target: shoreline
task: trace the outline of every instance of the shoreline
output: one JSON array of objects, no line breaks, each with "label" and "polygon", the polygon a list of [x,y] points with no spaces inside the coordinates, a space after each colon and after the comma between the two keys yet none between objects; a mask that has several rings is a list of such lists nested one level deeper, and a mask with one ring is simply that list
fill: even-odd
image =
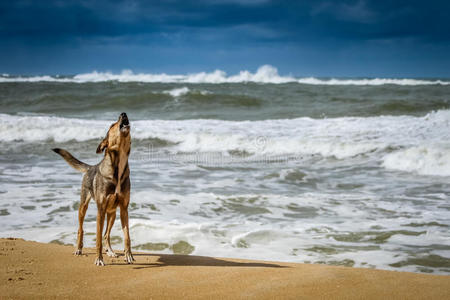
[{"label": "shoreline", "polygon": [[95,250],[87,247],[81,257],[73,256],[73,247],[54,244],[47,244],[11,238],[0,238],[0,263],[2,267],[0,273],[0,298],[98,298],[131,298],[142,297],[159,299],[174,298],[193,299],[232,298],[274,299],[323,298],[378,299],[382,298],[435,299],[450,298],[450,275],[436,275],[312,264],[274,262],[182,255],[155,254],[138,252],[134,254],[136,262],[130,266],[123,262],[122,252],[118,250],[119,258],[110,258],[104,255],[106,267],[98,267],[94,266]]}]

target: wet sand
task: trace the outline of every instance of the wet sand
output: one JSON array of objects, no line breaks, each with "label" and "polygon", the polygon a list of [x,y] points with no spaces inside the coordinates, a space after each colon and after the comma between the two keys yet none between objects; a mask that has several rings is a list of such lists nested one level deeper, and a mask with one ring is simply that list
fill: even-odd
[{"label": "wet sand", "polygon": [[19,298],[120,298],[134,299],[138,298],[153,299],[235,299],[243,298],[264,299],[331,299],[384,299],[388,298],[405,299],[450,299],[450,276],[421,274],[402,272],[318,265],[255,261],[194,256],[135,253],[136,264],[128,265],[123,262],[123,257],[110,258],[105,255],[105,267],[94,266],[95,250],[90,248],[85,249],[83,256],[77,257],[73,255],[74,246],[66,246],[33,242],[19,239],[0,239],[0,299]]}]

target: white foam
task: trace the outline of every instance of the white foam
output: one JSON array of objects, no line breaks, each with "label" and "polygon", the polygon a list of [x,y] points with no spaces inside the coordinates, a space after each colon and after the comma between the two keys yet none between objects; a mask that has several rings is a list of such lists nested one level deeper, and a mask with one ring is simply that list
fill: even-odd
[{"label": "white foam", "polygon": [[318,85],[384,85],[388,84],[397,85],[449,85],[450,81],[436,80],[403,79],[383,78],[359,79],[323,79],[311,77],[303,78],[298,78],[291,76],[283,76],[279,75],[277,68],[270,65],[264,65],[259,67],[255,73],[245,70],[241,71],[237,74],[228,76],[227,73],[221,70],[216,70],[212,72],[204,72],[185,74],[172,75],[164,73],[157,74],[147,73],[135,73],[130,70],[123,70],[120,74],[115,74],[111,72],[101,72],[95,71],[88,73],[79,74],[73,77],[42,76],[22,77],[16,77],[6,76],[0,77],[0,82],[70,82],[79,83],[116,81],[120,82],[169,83],[209,83],[213,84],[228,83],[243,83],[247,82],[280,84],[285,83],[294,83]]},{"label": "white foam", "polygon": [[178,97],[188,94],[190,91],[188,87],[183,87],[181,88],[176,88],[171,90],[163,91],[163,93],[168,94],[175,98]]},{"label": "white foam", "polygon": [[298,80],[299,83],[315,85],[358,85],[362,86],[366,85],[370,86],[389,85],[415,86],[418,85],[449,85],[450,82],[446,81],[438,80],[426,80],[410,79],[406,78],[402,79],[384,78],[358,79],[334,79],[336,78],[328,79],[320,79],[312,77],[308,78],[302,78]]},{"label": "white foam", "polygon": [[[189,120],[144,120],[131,122],[133,139],[143,140],[157,138],[175,144],[165,149],[175,153],[202,153],[219,152],[226,155],[230,151],[242,151],[255,156],[294,155],[317,155],[342,159],[362,155],[380,159],[384,168],[428,175],[450,175],[450,141],[450,111],[444,110],[431,113],[423,117],[403,116],[386,116],[362,118],[348,118],[316,119],[307,118],[253,121]],[[71,140],[82,141],[102,138],[111,122],[43,116],[15,116],[0,114],[0,141],[4,142],[21,141],[33,143],[43,141],[66,142]],[[394,152],[389,152],[393,149],[399,149]]]},{"label": "white foam", "polygon": [[[364,197],[365,205],[361,206],[357,199],[361,199],[361,194],[330,193],[300,193],[294,196],[288,196],[276,194],[240,194],[224,195],[212,193],[186,193],[178,194],[169,189],[162,191],[137,189],[131,195],[131,202],[136,208],[130,207],[130,231],[133,247],[147,243],[163,243],[171,245],[184,240],[196,248],[191,254],[218,257],[235,257],[277,261],[312,262],[353,260],[358,267],[375,266],[379,268],[392,269],[391,264],[408,258],[408,253],[403,250],[404,245],[428,245],[449,243],[447,230],[415,236],[396,234],[389,238],[388,243],[380,245],[380,248],[363,249],[364,246],[374,246],[373,242],[363,240],[356,243],[336,240],[328,235],[374,231],[371,226],[382,224],[391,231],[404,230],[402,218],[392,218],[392,215],[381,216],[368,209],[386,205],[400,214],[406,209],[410,210],[409,215],[415,217],[406,221],[426,222],[437,220],[445,225],[449,223],[444,212],[436,215],[436,205],[429,203],[425,210],[422,206],[407,206],[406,201],[394,203],[380,199],[379,195],[367,193]],[[11,236],[46,242],[57,240],[61,242],[75,244],[77,225],[77,213],[75,208],[52,215],[54,218],[47,228],[31,227],[40,221],[48,219],[50,211],[61,206],[70,206],[78,200],[79,174],[76,174],[77,187],[72,190],[66,188],[58,189],[50,203],[55,206],[47,208],[39,207],[43,203],[28,200],[32,193],[36,194],[36,189],[25,190],[26,194],[16,195],[17,199],[7,204],[1,204],[0,208],[7,208],[11,214],[0,218],[0,236]],[[257,199],[243,204],[250,206],[267,208],[270,219],[255,215],[251,218],[232,209],[227,204],[234,203],[235,199]],[[320,214],[308,219],[288,219],[283,214],[291,212],[288,207],[293,202],[300,206],[315,208]],[[95,247],[95,236],[86,233],[95,233],[95,220],[96,208],[91,205],[85,224],[85,247]],[[339,250],[341,246],[348,246],[350,250],[332,254],[309,250],[316,246],[329,247]],[[111,232],[113,236],[124,237],[118,221]],[[38,207],[35,211],[25,211],[19,206],[32,204]],[[417,271],[414,266],[405,266],[401,270]],[[326,199],[334,199],[341,205],[329,204]],[[122,249],[122,243],[112,245],[114,249]],[[334,216],[326,213],[340,209]],[[434,212],[430,215],[422,214],[423,210]],[[158,210],[151,209],[147,204],[153,204]],[[172,253],[169,249],[155,252]],[[174,206],[171,199],[180,199]],[[204,217],[197,212],[204,212],[209,217]],[[48,186],[46,183],[43,187],[42,194]],[[19,187],[16,191],[21,191],[25,187]],[[348,213],[342,213],[343,206]],[[215,212],[221,207],[220,214]]]},{"label": "white foam", "polygon": [[47,116],[13,116],[0,114],[0,141],[5,142],[19,141],[32,142],[47,141],[52,140],[56,142],[64,142],[72,140],[79,141],[84,141],[101,137],[105,134],[109,122],[83,120],[79,119],[62,118]]},{"label": "white foam", "polygon": [[388,169],[409,172],[413,172],[422,175],[427,175],[450,176],[450,149],[449,145],[445,145],[441,146],[437,145],[438,146],[422,146],[410,147],[410,148],[392,153],[385,156],[383,162],[383,166]]},{"label": "white foam", "polygon": [[0,83],[3,82],[75,82],[68,78],[59,78],[47,75],[43,76],[22,77],[10,77],[12,76],[4,77],[0,77]]}]

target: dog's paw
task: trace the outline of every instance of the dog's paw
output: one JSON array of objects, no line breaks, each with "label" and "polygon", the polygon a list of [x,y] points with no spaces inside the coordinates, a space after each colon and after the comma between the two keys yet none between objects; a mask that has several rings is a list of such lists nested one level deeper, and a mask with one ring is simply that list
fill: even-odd
[{"label": "dog's paw", "polygon": [[100,266],[105,266],[105,264],[102,258],[97,258],[95,261],[95,265]]},{"label": "dog's paw", "polygon": [[77,249],[74,253],[75,256],[79,256],[82,255],[82,249]]},{"label": "dog's paw", "polygon": [[126,252],[125,255],[125,262],[129,263],[127,264],[131,264],[136,260],[132,257],[134,256],[130,253],[132,252]]},{"label": "dog's paw", "polygon": [[106,250],[106,254],[110,257],[115,258],[119,257],[118,256],[113,250]]}]

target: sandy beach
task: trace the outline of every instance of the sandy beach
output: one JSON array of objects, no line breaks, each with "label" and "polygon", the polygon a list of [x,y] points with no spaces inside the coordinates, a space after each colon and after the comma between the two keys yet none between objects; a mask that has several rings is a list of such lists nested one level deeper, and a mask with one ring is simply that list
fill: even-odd
[{"label": "sandy beach", "polygon": [[402,272],[319,265],[255,261],[194,256],[135,253],[136,262],[132,265],[125,264],[122,258],[110,258],[105,256],[106,267],[94,267],[94,250],[88,248],[80,258],[72,255],[73,247],[54,244],[45,244],[17,239],[0,239],[0,263],[2,267],[0,274],[0,298],[108,298],[185,299],[229,299],[243,298],[266,299],[315,299],[319,298],[352,299],[384,299],[388,298],[415,299],[445,299],[450,297],[450,276],[421,274]]}]

